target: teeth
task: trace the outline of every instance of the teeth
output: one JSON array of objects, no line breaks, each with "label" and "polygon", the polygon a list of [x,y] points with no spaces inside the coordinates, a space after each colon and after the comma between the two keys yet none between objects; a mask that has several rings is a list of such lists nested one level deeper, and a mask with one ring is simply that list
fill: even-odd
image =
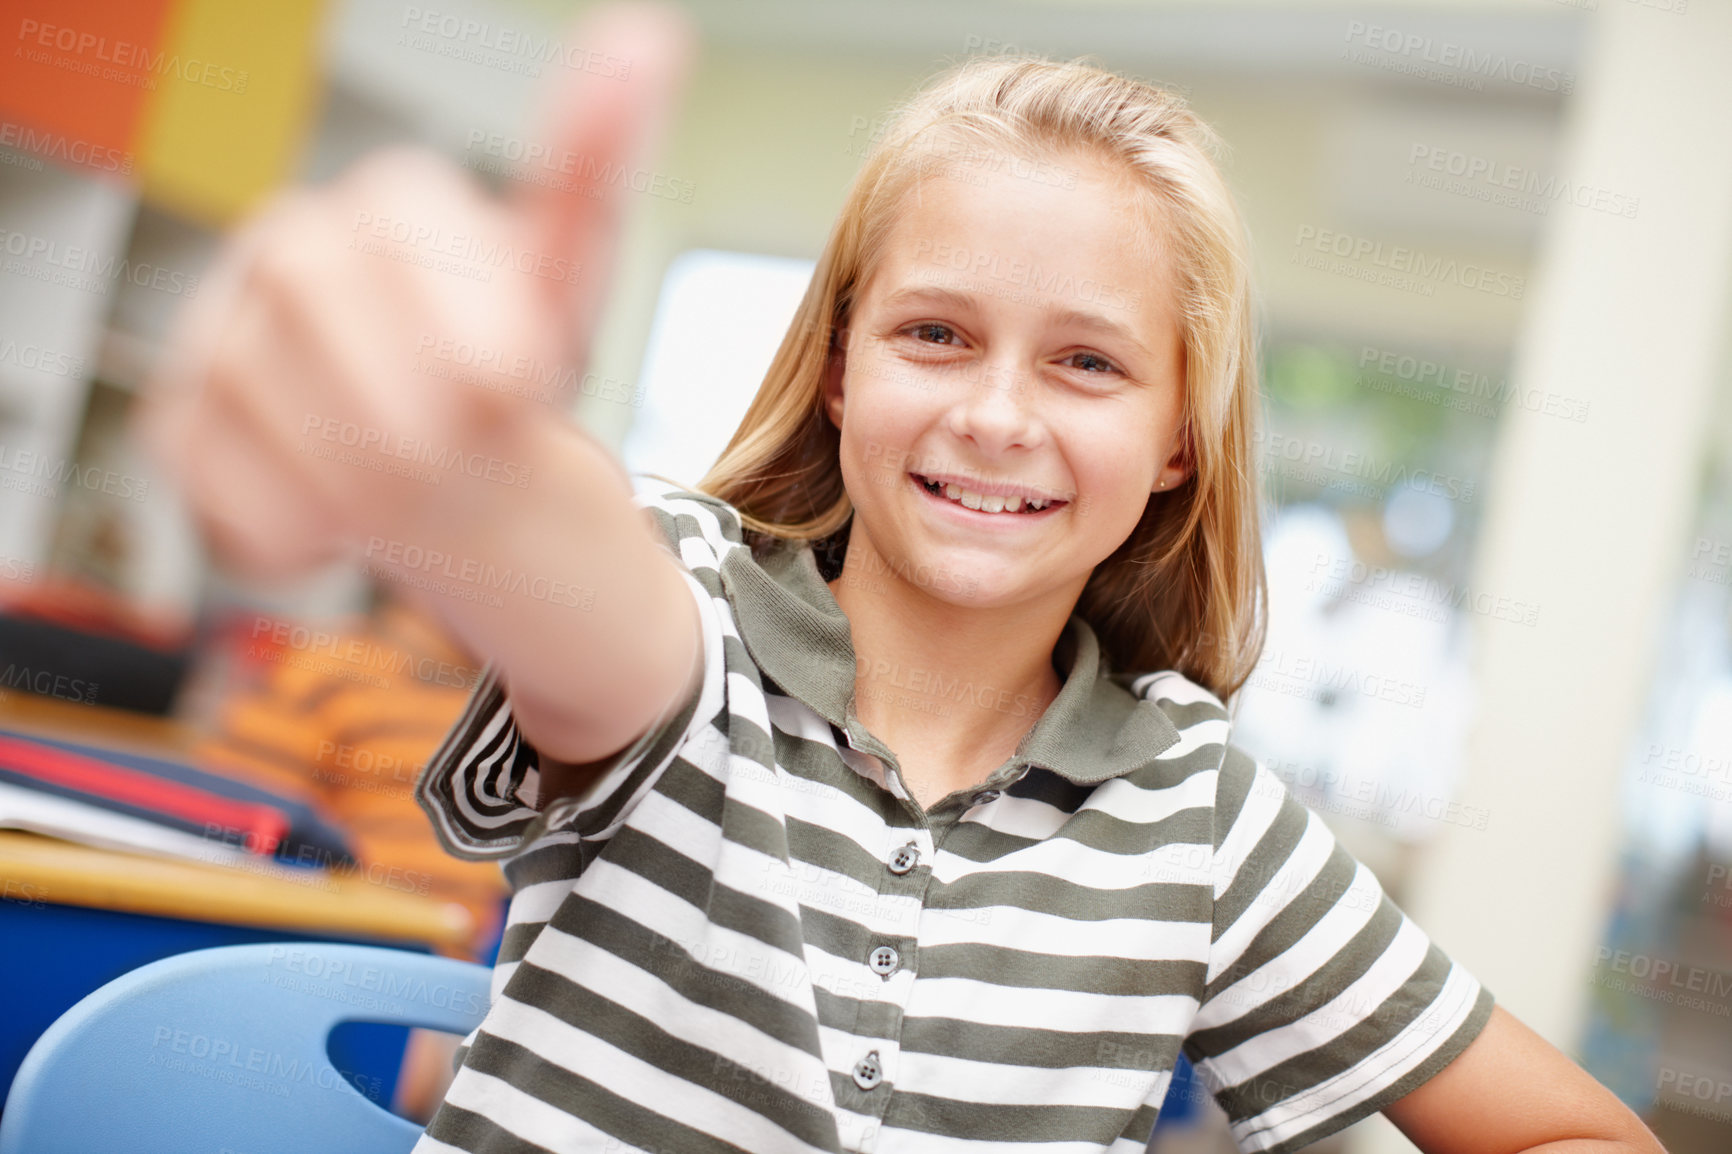
[{"label": "teeth", "polygon": [[1051,504],[1049,500],[1026,499],[1018,495],[1009,496],[987,495],[964,489],[955,483],[943,483],[943,495],[971,509],[989,513],[1009,512],[1020,513],[1026,507],[1031,512],[1043,510]]}]

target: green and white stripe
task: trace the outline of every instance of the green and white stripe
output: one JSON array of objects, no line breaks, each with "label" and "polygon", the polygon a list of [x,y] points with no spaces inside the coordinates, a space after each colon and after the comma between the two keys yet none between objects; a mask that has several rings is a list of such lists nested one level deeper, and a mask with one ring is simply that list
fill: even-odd
[{"label": "green and white stripe", "polygon": [[[704,625],[703,684],[610,767],[590,794],[535,809],[536,753],[517,733],[499,680],[489,672],[418,784],[418,798],[454,855],[499,859],[514,890],[488,1016],[468,1040],[450,1090],[416,1151],[865,1152],[875,1154],[971,1154],[1022,1147],[1048,1154],[1143,1151],[1182,1046],[1231,1117],[1244,1151],[1293,1151],[1405,1095],[1459,1054],[1490,1016],[1491,995],[1437,949],[1274,776],[1229,742],[1229,718],[1219,699],[1175,672],[1109,677],[1088,624],[1071,619],[1064,691],[988,782],[923,810],[902,790],[893,754],[860,726],[851,708],[857,672],[846,623],[806,547],[788,544],[755,558],[730,507],[706,495],[676,492],[639,498],[682,563]],[[889,865],[905,844],[918,848],[915,866],[900,874]],[[887,945],[898,960],[883,976],[868,960]],[[869,1053],[880,1078],[856,1077]]]}]

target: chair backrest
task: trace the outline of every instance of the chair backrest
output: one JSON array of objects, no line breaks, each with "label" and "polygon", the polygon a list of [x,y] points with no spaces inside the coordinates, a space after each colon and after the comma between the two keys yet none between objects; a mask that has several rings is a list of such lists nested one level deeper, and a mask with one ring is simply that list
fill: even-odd
[{"label": "chair backrest", "polygon": [[489,971],[486,967],[398,950],[325,942],[291,942],[202,949],[153,962],[110,982],[68,1009],[36,1042],[17,1073],[0,1120],[0,1154],[146,1154],[310,1152],[337,1154],[397,1154],[412,1148],[422,1128],[369,1101],[331,1064],[325,1044],[332,1027],[346,1021],[389,1023],[467,1034],[480,1023],[489,1003]]}]

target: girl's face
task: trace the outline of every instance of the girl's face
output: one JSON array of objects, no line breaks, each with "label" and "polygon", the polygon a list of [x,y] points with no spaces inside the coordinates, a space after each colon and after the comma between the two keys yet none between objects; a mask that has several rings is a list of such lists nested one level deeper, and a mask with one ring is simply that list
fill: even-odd
[{"label": "girl's face", "polygon": [[1162,237],[1151,235],[1125,175],[1096,158],[1070,154],[1034,162],[995,156],[985,163],[959,162],[918,179],[886,241],[878,267],[855,301],[841,354],[834,355],[826,385],[827,412],[840,430],[840,460],[855,514],[848,564],[867,563],[861,581],[888,575],[946,602],[988,608],[1052,597],[1073,605],[1095,566],[1118,548],[1137,525],[1151,493],[1173,488],[1187,473],[1175,460],[1183,417],[1184,357]]}]

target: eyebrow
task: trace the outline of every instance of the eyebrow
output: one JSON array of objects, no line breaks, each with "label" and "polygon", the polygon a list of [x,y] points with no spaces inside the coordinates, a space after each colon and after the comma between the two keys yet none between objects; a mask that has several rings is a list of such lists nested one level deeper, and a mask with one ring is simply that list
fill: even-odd
[{"label": "eyebrow", "polygon": [[[1096,313],[1049,305],[1046,310],[1048,319],[1060,325],[1068,325],[1096,331],[1125,341],[1147,355],[1149,350],[1126,325]],[[936,285],[922,285],[904,288],[890,294],[884,301],[885,307],[893,307],[921,300],[931,300],[967,312],[974,312],[979,304],[972,295]]]}]

